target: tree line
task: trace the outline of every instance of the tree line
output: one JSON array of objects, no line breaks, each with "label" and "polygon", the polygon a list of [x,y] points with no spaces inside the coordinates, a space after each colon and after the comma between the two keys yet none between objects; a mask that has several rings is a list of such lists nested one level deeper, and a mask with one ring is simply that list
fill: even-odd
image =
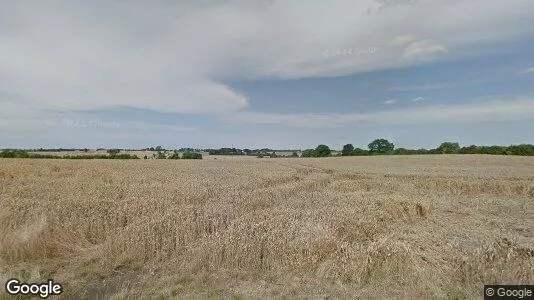
[{"label": "tree line", "polygon": [[[125,153],[120,153],[120,149],[109,149],[106,154],[68,155],[62,155],[42,154],[30,153],[25,150],[8,150],[0,151],[0,158],[20,158],[43,159],[139,159],[138,155],[133,155]],[[158,151],[157,154],[154,154],[154,158],[159,159],[202,159],[202,154],[189,151],[184,152],[180,157],[179,151],[174,151],[172,154],[167,156],[164,152]],[[145,154],[144,159],[149,159]]]},{"label": "tree line", "polygon": [[432,154],[479,154],[502,155],[511,155],[534,156],[534,145],[530,144],[526,144],[506,146],[481,146],[473,145],[461,147],[458,142],[444,142],[434,149],[417,149],[395,148],[394,144],[385,139],[376,139],[369,144],[367,150],[356,148],[351,144],[344,145],[342,152],[342,156],[355,156],[378,155],[409,155]]},{"label": "tree line", "polygon": [[[369,143],[367,149],[357,148],[350,144],[343,145],[340,156],[399,155],[443,154],[479,154],[502,155],[534,156],[534,145],[530,144],[525,144],[505,146],[481,146],[473,145],[461,147],[458,142],[444,142],[434,149],[427,149],[423,148],[417,149],[395,148],[395,145],[385,138],[376,139]],[[153,149],[158,152],[152,156],[157,159],[202,159],[202,154],[197,151],[205,151],[212,155],[254,155],[260,158],[267,157],[275,158],[280,157],[284,157],[276,154],[277,150],[268,149],[268,148],[254,150],[233,148],[207,149],[202,150],[189,148],[182,148],[183,152],[180,157],[179,150],[175,150],[169,156],[164,152],[168,151],[159,146],[154,148],[147,148],[143,150]],[[64,159],[139,159],[136,155],[121,153],[121,149],[108,149],[106,155],[55,155],[30,153],[25,150],[6,150],[0,151],[0,158],[35,158]],[[321,144],[313,149],[306,149],[301,152],[301,157],[328,157],[333,155],[333,151],[326,144]],[[292,155],[285,157],[298,157],[298,150],[284,150],[284,152],[292,152]],[[70,150],[80,150],[78,149],[69,149]],[[64,151],[67,149],[60,149]]]},{"label": "tree line", "polygon": [[[368,149],[356,148],[351,144],[344,145],[340,156],[359,156],[382,155],[410,155],[433,154],[479,154],[502,155],[534,156],[534,145],[530,144],[526,144],[506,146],[479,146],[473,145],[462,147],[456,142],[444,142],[434,149],[417,149],[395,148],[395,145],[386,139],[382,138],[374,140],[368,144]],[[301,157],[325,157],[332,156],[332,150],[326,145],[322,144],[313,149],[307,149],[303,151]]]},{"label": "tree line", "polygon": [[108,154],[82,155],[61,155],[41,154],[29,153],[25,150],[5,150],[0,152],[0,158],[22,158],[45,159],[140,159],[136,155],[124,154],[126,153],[120,154],[114,151],[108,151]]}]

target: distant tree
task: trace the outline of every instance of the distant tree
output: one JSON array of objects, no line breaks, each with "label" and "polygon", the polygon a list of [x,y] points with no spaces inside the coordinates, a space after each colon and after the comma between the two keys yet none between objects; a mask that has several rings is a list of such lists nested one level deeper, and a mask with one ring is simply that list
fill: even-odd
[{"label": "distant tree", "polygon": [[425,153],[428,154],[441,154],[441,152],[439,150],[435,149],[430,149]]},{"label": "distant tree", "polygon": [[410,150],[409,150],[405,148],[398,148],[393,151],[393,154],[398,155],[406,155],[410,154]]},{"label": "distant tree", "polygon": [[356,148],[352,151],[351,155],[358,156],[365,156],[369,155],[369,152],[366,150],[360,148]]},{"label": "distant tree", "polygon": [[331,156],[331,150],[327,145],[321,144],[322,145],[318,145],[315,150],[315,156],[318,157],[324,157]]},{"label": "distant tree", "polygon": [[499,155],[507,155],[508,153],[506,147],[498,146],[491,146],[486,150],[488,150],[488,154]]},{"label": "distant tree", "polygon": [[247,154],[242,151],[244,150],[233,148],[221,148],[219,149],[209,149],[208,153],[211,155],[242,155]]},{"label": "distant tree", "polygon": [[373,153],[377,153],[382,154],[387,153],[393,151],[394,147],[394,144],[385,139],[375,139],[375,140],[371,142],[368,146],[370,152]]},{"label": "distant tree", "polygon": [[292,157],[298,157],[298,153],[295,151],[293,152],[292,153]]},{"label": "distant tree", "polygon": [[307,149],[303,151],[301,157],[316,157],[316,154],[314,149]]},{"label": "distant tree", "polygon": [[202,159],[202,154],[194,152],[187,151],[182,154],[182,159]]},{"label": "distant tree", "polygon": [[521,144],[519,145],[514,145],[507,147],[507,151],[512,154],[515,155],[524,155],[533,156],[534,154],[534,145],[525,144]]},{"label": "distant tree", "polygon": [[14,150],[12,151],[4,151],[0,153],[0,157],[3,158],[29,158],[30,156],[26,151],[22,150]]},{"label": "distant tree", "polygon": [[165,159],[167,158],[165,153],[161,151],[158,151],[156,157],[156,159]]},{"label": "distant tree", "polygon": [[429,154],[429,150],[424,148],[419,148],[421,149],[414,150],[413,153],[416,154]]},{"label": "distant tree", "polygon": [[161,151],[164,150],[162,146],[158,146],[154,149],[157,151]]},{"label": "distant tree", "polygon": [[169,159],[180,159],[180,157],[179,152],[175,150],[168,158]]},{"label": "distant tree", "polygon": [[460,149],[459,143],[455,142],[444,142],[436,149],[439,153],[446,154],[452,154],[457,153],[461,150]]},{"label": "distant tree", "polygon": [[348,156],[352,155],[352,154],[354,150],[354,146],[351,144],[347,144],[343,146],[342,152],[342,156]]},{"label": "distant tree", "polygon": [[120,153],[120,149],[110,149],[106,151],[108,152],[107,153],[111,155],[115,155]]}]

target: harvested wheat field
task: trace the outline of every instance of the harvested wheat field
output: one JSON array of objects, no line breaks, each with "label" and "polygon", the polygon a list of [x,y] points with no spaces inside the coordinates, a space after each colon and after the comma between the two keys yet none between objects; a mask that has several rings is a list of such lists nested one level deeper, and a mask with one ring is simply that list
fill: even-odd
[{"label": "harvested wheat field", "polygon": [[534,283],[534,157],[455,155],[429,155],[301,159],[140,160],[130,161],[100,160],[58,160],[0,159],[0,282],[14,277],[33,282],[42,282],[50,279],[63,284],[65,291],[59,298],[116,299],[147,298],[362,298],[366,299],[481,298],[483,284]]}]

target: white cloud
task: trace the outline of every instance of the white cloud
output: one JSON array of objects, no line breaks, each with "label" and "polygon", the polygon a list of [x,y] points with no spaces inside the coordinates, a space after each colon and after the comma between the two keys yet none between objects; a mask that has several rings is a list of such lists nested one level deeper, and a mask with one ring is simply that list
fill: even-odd
[{"label": "white cloud", "polygon": [[503,100],[490,101],[459,105],[437,106],[429,106],[414,108],[409,108],[361,114],[356,113],[351,114],[270,114],[241,112],[226,118],[227,122],[258,124],[267,124],[294,127],[320,128],[327,127],[338,127],[352,124],[363,125],[385,125],[418,124],[449,122],[470,122],[493,121],[526,120],[533,119],[534,113],[534,98],[527,98],[523,99]]},{"label": "white cloud", "polygon": [[424,98],[422,97],[417,97],[412,100],[414,102],[418,102],[424,100]]},{"label": "white cloud", "polygon": [[410,35],[400,35],[402,36],[397,36],[392,39],[389,43],[390,45],[395,46],[404,46],[415,40],[416,38]]},{"label": "white cloud", "polygon": [[442,45],[435,43],[432,39],[423,40],[414,42],[407,46],[404,51],[402,57],[406,59],[410,59],[425,58],[434,55],[438,53],[446,52],[449,50]]},{"label": "white cloud", "polygon": [[531,67],[520,71],[519,73],[522,74],[534,73],[534,67]]},{"label": "white cloud", "polygon": [[387,105],[396,103],[396,99],[392,99],[384,101],[384,104],[388,104]]},{"label": "white cloud", "polygon": [[[466,47],[490,40],[501,41],[510,36],[532,33],[532,28],[515,26],[514,20],[533,20],[534,1],[503,1],[471,0],[395,1],[352,0],[316,1],[246,1],[242,0],[187,2],[151,1],[114,1],[94,0],[90,5],[78,2],[59,2],[55,3],[12,1],[3,4],[0,18],[0,90],[32,98],[45,108],[86,109],[124,105],[166,112],[205,113],[226,113],[238,111],[248,107],[247,97],[228,88],[227,80],[249,80],[257,78],[295,78],[321,76],[335,76],[407,66],[439,54],[454,58],[456,46]],[[341,59],[322,55],[328,49],[366,49],[377,46],[378,52],[364,55],[350,55]],[[477,11],[477,18],[472,18],[472,11]]]},{"label": "white cloud", "polygon": [[417,0],[375,0],[376,4],[371,7],[366,11],[369,13],[375,13],[385,9],[392,8],[396,6],[408,5],[417,3],[419,1]]}]

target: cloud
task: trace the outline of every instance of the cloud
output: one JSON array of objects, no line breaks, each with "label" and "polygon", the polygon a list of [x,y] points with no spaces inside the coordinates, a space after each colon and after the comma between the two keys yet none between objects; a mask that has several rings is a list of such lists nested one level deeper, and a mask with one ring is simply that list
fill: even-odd
[{"label": "cloud", "polygon": [[416,97],[418,98],[414,98],[412,101],[414,102],[418,102],[424,100],[424,98],[422,97]]},{"label": "cloud", "polygon": [[[514,26],[514,20],[534,20],[534,1],[502,1],[468,0],[451,2],[447,0],[423,1],[407,1],[337,0],[325,2],[309,1],[246,1],[241,0],[185,2],[153,1],[114,1],[94,0],[90,5],[78,2],[34,3],[11,1],[3,4],[0,18],[0,90],[33,99],[46,109],[73,110],[128,106],[166,112],[224,114],[244,110],[250,105],[247,96],[231,89],[228,83],[234,80],[277,79],[338,76],[409,66],[425,62],[426,58],[446,55],[447,59],[460,58],[451,48],[467,47],[488,41],[504,41],[512,34],[519,36],[531,34],[534,28]],[[324,57],[324,49],[366,49],[376,47],[378,51],[368,54],[343,57]],[[377,7],[371,15],[364,12]],[[477,11],[477,18],[472,18],[472,11]]]},{"label": "cloud", "polygon": [[386,90],[391,91],[410,91],[431,90],[437,90],[456,86],[461,84],[456,84],[452,83],[450,84],[429,84],[425,85],[409,86],[396,86],[390,87]]},{"label": "cloud", "polygon": [[525,98],[510,100],[498,100],[458,105],[417,107],[361,114],[356,113],[350,114],[273,114],[242,112],[225,119],[228,122],[252,124],[264,124],[294,127],[316,128],[331,127],[339,127],[349,125],[389,125],[463,122],[501,121],[520,120],[530,120],[534,118],[534,98]]},{"label": "cloud", "polygon": [[398,6],[402,6],[407,5],[414,4],[418,2],[418,0],[375,0],[375,4],[367,10],[367,13],[371,14],[372,13],[377,13],[385,9],[392,8]]},{"label": "cloud", "polygon": [[448,52],[447,48],[437,43],[432,39],[418,39],[414,36],[410,35],[401,35],[395,37],[388,42],[388,44],[394,47],[405,47],[401,58],[408,59],[425,59],[440,53]]},{"label": "cloud", "polygon": [[412,91],[435,90],[439,90],[449,88],[469,85],[485,83],[492,82],[488,80],[484,81],[480,80],[474,80],[476,81],[457,82],[447,83],[429,84],[409,86],[391,86],[386,89],[389,91],[395,91],[399,92]]},{"label": "cloud", "polygon": [[392,99],[384,101],[384,105],[385,104],[387,105],[396,103],[396,99]]},{"label": "cloud", "polygon": [[374,0],[382,6],[392,6],[405,5],[414,4],[418,2],[418,0]]},{"label": "cloud", "polygon": [[435,43],[432,39],[423,40],[414,42],[405,48],[404,52],[402,57],[406,59],[410,59],[425,58],[434,55],[438,53],[446,52],[449,50],[442,45]]},{"label": "cloud", "polygon": [[534,73],[534,67],[531,67],[520,71],[519,73],[522,74]]},{"label": "cloud", "polygon": [[160,131],[177,133],[192,132],[197,130],[195,127],[160,124],[142,121],[131,121],[109,118],[105,118],[97,117],[82,113],[42,113],[26,116],[11,116],[1,115],[0,122],[0,132],[25,134],[26,133],[37,133],[48,134],[51,132],[57,133],[76,132],[83,134],[97,135],[103,133],[134,133],[138,135],[149,135]]},{"label": "cloud", "polygon": [[393,46],[404,46],[415,40],[416,38],[410,35],[400,35],[402,36],[397,36],[390,40],[389,44]]}]

